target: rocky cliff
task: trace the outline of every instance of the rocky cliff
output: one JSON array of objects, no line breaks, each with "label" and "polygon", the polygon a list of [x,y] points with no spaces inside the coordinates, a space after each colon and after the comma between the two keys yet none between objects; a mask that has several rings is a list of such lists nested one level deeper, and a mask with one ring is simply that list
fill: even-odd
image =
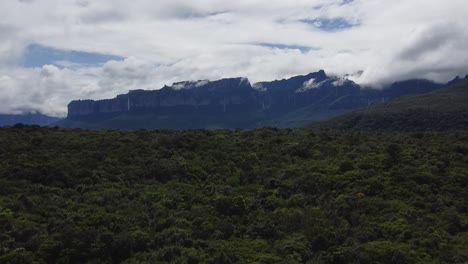
[{"label": "rocky cliff", "polygon": [[174,83],[172,86],[166,86],[159,90],[133,90],[126,94],[120,95],[113,99],[100,100],[96,101],[90,100],[82,100],[72,101],[68,106],[68,118],[76,118],[82,116],[87,116],[96,113],[114,113],[134,111],[156,111],[168,108],[186,108],[194,110],[202,108],[211,108],[221,112],[226,112],[233,108],[243,107],[252,108],[259,106],[258,98],[259,94],[257,90],[253,89],[248,80],[244,78],[231,78],[211,82],[209,81],[195,81]]},{"label": "rocky cliff", "polygon": [[[403,95],[427,93],[445,86],[425,80],[412,80],[395,83],[385,89],[377,89],[363,88],[346,78],[329,77],[323,70],[317,72],[281,80],[251,84],[246,78],[233,78],[210,81],[203,80],[179,82],[169,86],[165,86],[158,90],[134,90],[111,99],[94,101],[90,100],[82,100],[72,101],[68,106],[68,121],[95,122],[94,127],[102,127],[102,120],[109,122],[103,127],[127,127],[131,122],[133,127],[188,128],[202,128],[208,126],[205,121],[210,120],[212,127],[231,128],[248,128],[267,125],[272,126],[297,126],[326,118],[361,107],[388,101]],[[83,122],[78,125],[68,122],[73,126],[87,126]],[[119,115],[126,115],[113,120],[108,119]],[[181,121],[175,125],[175,119]],[[123,119],[127,124],[121,124]],[[292,125],[291,118],[295,120]]]}]

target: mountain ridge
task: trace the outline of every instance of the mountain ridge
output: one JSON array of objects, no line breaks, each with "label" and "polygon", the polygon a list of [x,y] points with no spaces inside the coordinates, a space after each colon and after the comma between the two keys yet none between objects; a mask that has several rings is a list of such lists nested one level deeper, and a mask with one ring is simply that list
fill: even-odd
[{"label": "mountain ridge", "polygon": [[418,131],[433,131],[464,130],[468,129],[468,95],[468,78],[464,79],[459,78],[457,82],[450,81],[451,86],[427,94],[406,96],[383,104],[362,108],[328,120],[310,126],[320,128],[327,128],[347,130],[390,131],[405,131],[409,132]]},{"label": "mountain ridge", "polygon": [[[177,82],[158,90],[133,90],[112,99],[96,100],[73,100],[68,106],[68,118],[57,125],[68,127],[101,128],[172,128],[179,129],[202,128],[253,128],[265,126],[282,127],[299,127],[363,107],[388,101],[404,95],[428,93],[441,88],[445,85],[421,79],[396,82],[382,90],[363,87],[346,78],[340,78],[327,75],[323,69],[317,72],[296,76],[286,79],[251,84],[247,78],[238,77],[211,81],[205,80]],[[182,119],[186,121],[176,121],[172,119]],[[147,120],[142,119],[145,115]]]},{"label": "mountain ridge", "polygon": [[31,113],[27,114],[0,114],[0,126],[5,126],[14,125],[18,123],[21,123],[27,125],[37,125],[46,126],[51,125],[61,120],[61,118],[53,117],[52,117],[38,113]]}]

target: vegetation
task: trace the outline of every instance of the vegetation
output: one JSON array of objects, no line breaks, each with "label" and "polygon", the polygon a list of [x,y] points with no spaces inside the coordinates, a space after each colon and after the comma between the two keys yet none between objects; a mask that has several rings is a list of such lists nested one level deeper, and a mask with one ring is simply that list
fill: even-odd
[{"label": "vegetation", "polygon": [[399,134],[300,130],[261,129],[252,131],[204,130],[182,131],[94,131],[17,125],[9,128],[0,128],[0,263],[467,263],[468,253],[468,132]]},{"label": "vegetation", "polygon": [[427,131],[468,130],[468,81],[465,82],[428,94],[404,97],[390,101],[388,103],[376,105],[361,109],[314,125],[315,127],[345,129],[362,130],[399,131],[406,131],[410,132],[421,131]]}]

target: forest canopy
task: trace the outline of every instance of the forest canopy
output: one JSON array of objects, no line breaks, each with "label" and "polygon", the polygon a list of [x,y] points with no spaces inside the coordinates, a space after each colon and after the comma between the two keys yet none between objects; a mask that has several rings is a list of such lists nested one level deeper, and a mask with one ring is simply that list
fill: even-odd
[{"label": "forest canopy", "polygon": [[85,130],[16,125],[0,129],[0,263],[466,263],[468,257],[468,132],[432,133],[376,133],[323,131],[304,129],[275,129],[267,128],[249,131],[224,130],[154,131]]}]

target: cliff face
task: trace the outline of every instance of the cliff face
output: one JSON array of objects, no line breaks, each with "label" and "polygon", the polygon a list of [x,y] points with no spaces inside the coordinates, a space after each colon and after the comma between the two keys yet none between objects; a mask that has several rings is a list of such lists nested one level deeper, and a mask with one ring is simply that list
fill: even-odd
[{"label": "cliff face", "polygon": [[73,117],[86,116],[90,115],[94,113],[113,113],[129,111],[127,106],[129,95],[120,95],[113,99],[108,99],[95,101],[91,100],[82,100],[72,101],[68,106],[68,117]]},{"label": "cliff face", "polygon": [[159,90],[135,90],[123,95],[119,95],[113,99],[100,100],[96,101],[90,100],[82,100],[72,101],[68,106],[68,117],[73,118],[90,115],[96,113],[112,113],[147,110],[152,111],[162,110],[164,108],[189,107],[196,109],[206,107],[217,109],[222,112],[228,111],[232,106],[255,107],[258,102],[258,98],[259,94],[257,90],[253,89],[248,80],[244,78],[231,78],[211,82],[205,81],[175,83],[170,87],[166,86]]},{"label": "cliff face", "polygon": [[95,106],[97,102],[92,100],[76,100],[68,104],[68,117],[72,117],[85,116],[93,113],[97,110]]},{"label": "cliff face", "polygon": [[328,77],[323,70],[318,72],[279,81],[257,83],[252,86],[246,78],[234,78],[215,81],[196,81],[175,83],[171,86],[166,86],[159,90],[135,90],[112,99],[94,101],[90,100],[82,100],[72,101],[68,106],[68,118],[77,118],[98,113],[114,113],[134,111],[151,111],[155,112],[165,110],[184,107],[195,111],[199,109],[209,109],[220,112],[227,112],[234,109],[255,110],[263,111],[268,110],[277,111],[305,106],[324,99],[333,100],[340,96],[359,93],[359,87],[351,81],[344,81],[340,83],[338,79]]},{"label": "cliff face", "polygon": [[[269,82],[262,82],[251,85],[246,78],[234,78],[215,81],[189,81],[175,83],[171,86],[166,86],[159,90],[134,90],[111,99],[94,101],[90,100],[84,100],[72,101],[68,106],[68,120],[73,120],[87,122],[92,119],[96,127],[100,127],[101,120],[128,113],[125,117],[115,119],[104,127],[124,127],[134,121],[133,127],[192,128],[197,128],[209,126],[225,128],[248,128],[260,125],[276,126],[277,122],[283,123],[286,118],[294,117],[297,121],[294,126],[298,126],[302,123],[315,121],[358,108],[374,104],[385,102],[403,95],[427,93],[444,86],[425,80],[412,80],[395,83],[383,90],[363,88],[348,79],[327,76],[323,70],[305,75]],[[138,118],[151,118],[143,122]],[[210,124],[206,124],[203,120],[209,120]],[[122,126],[121,121],[125,120],[126,124]],[[181,123],[174,123],[176,118]]]}]

